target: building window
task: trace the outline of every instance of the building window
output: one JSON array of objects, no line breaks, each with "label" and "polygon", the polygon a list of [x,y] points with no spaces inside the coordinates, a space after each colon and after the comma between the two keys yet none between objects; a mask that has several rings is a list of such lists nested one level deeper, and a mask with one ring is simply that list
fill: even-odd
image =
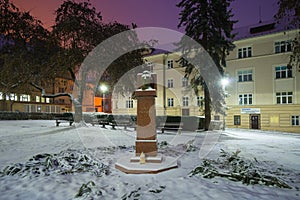
[{"label": "building window", "polygon": [[241,82],[252,81],[253,79],[253,75],[251,74],[253,74],[252,70],[241,70],[243,71],[238,71],[238,81]]},{"label": "building window", "polygon": [[174,105],[174,99],[172,98],[168,98],[168,107],[173,107]]},{"label": "building window", "polygon": [[55,108],[55,112],[58,113],[60,113],[60,106],[56,106]]},{"label": "building window", "polygon": [[252,47],[242,47],[244,48],[239,48],[238,51],[238,58],[243,58],[252,57]]},{"label": "building window", "polygon": [[37,105],[37,112],[42,112],[42,106],[41,105]]},{"label": "building window", "polygon": [[188,101],[188,97],[182,97],[182,103],[183,107],[188,107],[188,103],[190,103]]},{"label": "building window", "polygon": [[51,113],[55,113],[55,106],[52,105],[51,108]]},{"label": "building window", "polygon": [[197,96],[197,100],[196,98],[197,102],[197,106],[199,107],[202,107],[203,105],[203,100],[204,100],[202,96]]},{"label": "building window", "polygon": [[50,106],[46,106],[45,109],[47,113],[50,113]]},{"label": "building window", "polygon": [[279,53],[288,52],[292,50],[292,40],[289,40],[285,41],[281,41],[275,42],[275,53]]},{"label": "building window", "polygon": [[252,94],[240,94],[239,97],[239,105],[252,105],[253,101],[252,97],[253,98]]},{"label": "building window", "polygon": [[239,115],[234,115],[234,125],[241,125],[241,116]]},{"label": "building window", "polygon": [[148,61],[147,60],[146,65],[149,71],[153,72],[153,66],[154,66],[152,62]]},{"label": "building window", "polygon": [[20,96],[20,101],[27,102],[31,101],[30,100],[30,95],[26,95],[24,94]]},{"label": "building window", "polygon": [[24,112],[30,112],[30,106],[28,105],[24,105]]},{"label": "building window", "polygon": [[36,112],[36,106],[35,105],[31,105],[31,112]]},{"label": "building window", "polygon": [[167,64],[168,69],[172,69],[174,67],[173,64],[173,60],[169,60],[168,59]]},{"label": "building window", "polygon": [[173,79],[168,79],[168,88],[173,88]]},{"label": "building window", "polygon": [[188,78],[187,77],[183,77],[182,80],[182,87],[188,87]]},{"label": "building window", "polygon": [[13,94],[6,95],[6,100],[17,101],[18,100],[18,96],[17,95],[12,93]]},{"label": "building window", "polygon": [[40,102],[41,100],[40,96],[36,96],[36,102]]},{"label": "building window", "polygon": [[46,98],[45,100],[47,101],[44,102],[49,103],[50,103],[50,98]]},{"label": "building window", "polygon": [[133,101],[130,97],[127,101],[126,99],[126,108],[133,108]]},{"label": "building window", "polygon": [[3,94],[4,93],[0,92],[0,100],[4,99],[3,98]]},{"label": "building window", "polygon": [[214,118],[214,120],[219,121],[220,121],[220,115],[215,115]]},{"label": "building window", "polygon": [[292,122],[292,126],[300,126],[299,120],[300,122],[299,118],[300,120],[300,116],[292,116],[291,121],[292,119],[291,124]]},{"label": "building window", "polygon": [[292,76],[292,69],[288,69],[287,66],[277,66],[276,68],[275,66],[276,79],[287,78],[291,78]]},{"label": "building window", "polygon": [[293,92],[277,92],[276,95],[276,100],[277,104],[291,104],[293,101]]}]

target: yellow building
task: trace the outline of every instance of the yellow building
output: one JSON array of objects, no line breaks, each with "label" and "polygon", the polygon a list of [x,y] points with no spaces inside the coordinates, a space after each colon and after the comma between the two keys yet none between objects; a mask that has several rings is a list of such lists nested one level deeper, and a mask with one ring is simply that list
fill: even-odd
[{"label": "yellow building", "polygon": [[296,132],[300,132],[300,128],[299,124],[300,118],[300,71],[299,66],[287,67],[292,50],[292,41],[300,30],[286,30],[283,26],[273,23],[266,23],[250,27],[245,27],[235,30],[239,32],[234,43],[236,47],[227,58],[227,63],[226,72],[230,80],[230,84],[225,88],[230,96],[226,99],[228,108],[226,120],[226,127],[244,128],[270,130]]},{"label": "yellow building", "polygon": [[[68,112],[72,110],[72,106],[71,101],[69,97],[64,96],[53,98],[45,98],[41,96],[41,92],[36,89],[32,86],[32,90],[29,92],[25,92],[23,93],[19,92],[6,94],[0,91],[0,111],[9,111],[16,112],[14,111],[23,112],[38,112],[55,113]],[[45,89],[47,94],[66,93],[72,93],[73,87],[73,81],[69,79],[63,78],[56,78],[52,84],[45,84],[41,86]]]},{"label": "yellow building", "polygon": [[[179,60],[180,54],[176,53],[172,53],[160,50],[154,50],[152,53],[144,57],[145,62],[149,71],[157,74],[157,87],[156,110],[156,114],[160,116],[165,115],[176,116],[180,116],[184,115],[189,116],[196,116],[203,115],[203,95],[199,94],[195,94],[194,90],[190,86],[188,78],[185,77],[184,68],[181,67],[177,61]],[[119,94],[113,98],[112,107],[112,112],[116,114],[136,114],[136,100],[131,98],[132,93],[128,93],[128,94],[124,96]]]},{"label": "yellow building", "polygon": [[[300,132],[300,67],[294,66],[291,69],[287,67],[292,50],[292,41],[300,29],[287,30],[283,25],[272,23],[262,23],[255,26],[243,27],[235,30],[238,34],[234,42],[236,47],[227,58],[227,65],[225,71],[231,83],[225,88],[228,95],[226,99],[227,106],[226,127],[283,131]],[[151,54],[144,57],[149,70],[157,74],[157,79],[158,85],[157,89],[156,108],[157,115],[179,115],[203,116],[203,91],[196,95],[189,86],[189,81],[184,78],[184,68],[178,65],[179,53],[171,53],[158,50],[154,50]],[[113,99],[113,113],[120,114],[136,114],[136,104],[135,100],[131,99],[131,93],[124,96],[119,96]],[[223,117],[213,112],[212,119],[223,123]]]}]

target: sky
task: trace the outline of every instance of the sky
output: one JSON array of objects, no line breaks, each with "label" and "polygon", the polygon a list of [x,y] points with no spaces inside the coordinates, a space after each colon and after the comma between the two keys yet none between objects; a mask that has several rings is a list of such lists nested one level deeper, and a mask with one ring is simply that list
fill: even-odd
[{"label": "sky", "polygon": [[[173,30],[180,31],[177,27],[179,20],[179,15],[180,9],[175,5],[181,0],[90,0],[91,4],[99,11],[101,11],[104,22],[108,22],[117,21],[124,24],[136,23],[140,27],[157,27],[168,28]],[[239,22],[235,24],[235,28],[238,27],[250,25],[258,23],[261,18],[262,22],[271,20],[277,11],[277,0],[234,0],[231,5],[234,15],[233,20],[239,20]],[[13,3],[23,11],[29,11],[32,15],[41,20],[46,28],[50,28],[53,24],[55,19],[54,12],[64,0],[12,0]]]}]

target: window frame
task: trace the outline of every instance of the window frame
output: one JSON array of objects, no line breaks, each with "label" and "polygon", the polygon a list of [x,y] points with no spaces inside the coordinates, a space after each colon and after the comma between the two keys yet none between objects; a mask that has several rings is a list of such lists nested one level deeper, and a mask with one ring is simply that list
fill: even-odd
[{"label": "window frame", "polygon": [[293,92],[277,92],[275,93],[276,97],[276,104],[293,104]]},{"label": "window frame", "polygon": [[174,88],[174,79],[169,79],[168,78],[167,83],[168,88]]},{"label": "window frame", "polygon": [[244,94],[239,94],[238,97],[238,105],[253,105],[253,94],[251,93],[242,93]]},{"label": "window frame", "polygon": [[173,59],[169,59],[168,61],[167,59],[167,68],[169,69],[173,69],[174,67],[174,63]]},{"label": "window frame", "polygon": [[153,72],[154,63],[151,61],[146,61],[145,63],[147,67],[150,72]]},{"label": "window frame", "polygon": [[253,53],[252,52],[252,46],[245,46],[247,47],[242,47],[238,48],[237,53],[238,54],[237,57],[238,59],[249,58],[247,57],[252,57]]},{"label": "window frame", "polygon": [[293,75],[292,70],[293,69],[288,69],[287,66],[276,66],[275,69],[275,79],[281,79],[292,78]]},{"label": "window frame", "polygon": [[19,98],[21,102],[30,102],[30,98],[31,100],[30,95],[24,94],[22,94],[22,96],[21,94]]},{"label": "window frame", "polygon": [[130,97],[126,100],[125,107],[128,108],[133,108],[133,99],[131,99]]},{"label": "window frame", "polygon": [[285,40],[275,41],[274,44],[274,52],[275,54],[280,53],[291,52],[292,50],[292,41],[290,38],[289,40]]},{"label": "window frame", "polygon": [[196,99],[198,108],[199,107],[203,107],[204,104],[203,100],[204,102],[204,97],[202,96],[197,96]]},{"label": "window frame", "polygon": [[168,107],[174,107],[174,98],[168,97],[170,98],[167,98]]},{"label": "window frame", "polygon": [[237,126],[241,125],[241,115],[235,115],[233,116],[234,118],[234,125],[239,125]]},{"label": "window frame", "polygon": [[188,107],[189,105],[189,100],[188,96],[183,96],[182,99],[182,106],[184,107]]},{"label": "window frame", "polygon": [[237,73],[237,78],[238,82],[249,82],[253,81],[253,69],[249,69],[245,70],[238,70]]},{"label": "window frame", "polygon": [[182,87],[188,87],[189,85],[189,79],[187,77],[183,77],[182,80]]},{"label": "window frame", "polygon": [[294,126],[300,126],[300,116],[296,115],[292,115],[291,118],[291,125]]}]

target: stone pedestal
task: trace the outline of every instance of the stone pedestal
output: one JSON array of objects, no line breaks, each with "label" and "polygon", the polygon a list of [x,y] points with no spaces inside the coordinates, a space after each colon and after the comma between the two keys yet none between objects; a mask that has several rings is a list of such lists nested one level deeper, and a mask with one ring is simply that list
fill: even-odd
[{"label": "stone pedestal", "polygon": [[[137,101],[137,117],[136,140],[136,149],[135,156],[131,156],[130,159],[126,157],[120,159],[115,165],[116,168],[126,173],[130,173],[134,174],[141,173],[158,173],[167,170],[172,169],[177,167],[177,160],[173,158],[169,157],[163,157],[162,155],[158,155],[156,131],[156,112],[155,108],[156,86],[156,79],[156,75],[148,72],[142,74],[138,74],[138,89],[134,93],[134,97]],[[143,161],[142,163],[139,155],[144,154]],[[150,79],[153,82],[149,82]]]},{"label": "stone pedestal", "polygon": [[139,155],[143,152],[146,156],[146,157],[153,156],[157,156],[157,148],[156,131],[156,127],[155,116],[156,118],[155,104],[156,90],[154,89],[151,89],[147,90],[139,90],[135,91],[134,97],[137,99],[137,127],[136,132],[137,130],[136,143],[136,156],[141,156]]}]

